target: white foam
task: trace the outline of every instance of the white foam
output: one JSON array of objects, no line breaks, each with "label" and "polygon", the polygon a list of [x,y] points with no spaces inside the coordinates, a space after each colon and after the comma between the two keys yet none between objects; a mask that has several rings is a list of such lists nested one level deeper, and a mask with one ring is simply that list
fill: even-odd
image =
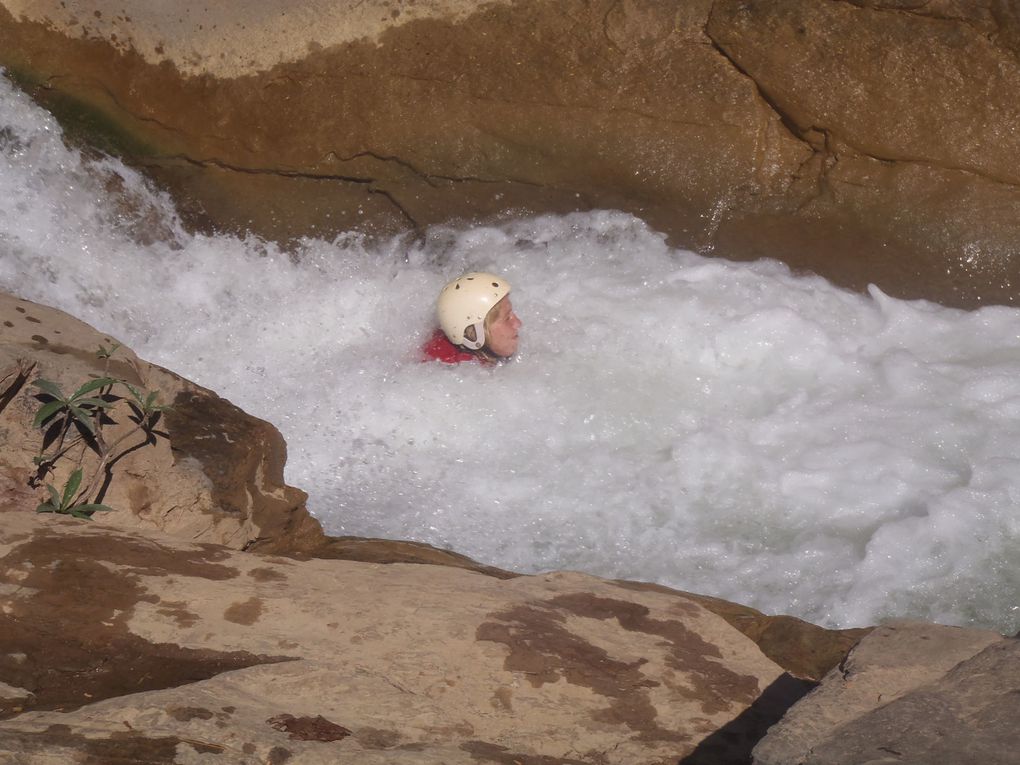
[{"label": "white foam", "polygon": [[[433,230],[423,245],[398,240],[368,247],[355,235],[332,242],[308,240],[294,258],[256,239],[192,236],[183,231],[168,200],[114,160],[88,161],[65,147],[51,118],[0,79],[0,287],[69,311],[122,338],[143,355],[210,387],[281,428],[289,443],[288,481],[310,492],[310,506],[331,533],[415,539],[458,550],[485,562],[522,571],[572,567],[607,576],[654,581],[832,625],[868,624],[892,615],[1017,630],[1020,559],[1020,311],[998,307],[967,312],[838,290],[819,278],[795,277],[778,263],[735,264],[671,249],[639,220],[612,212],[532,219],[494,227]],[[521,357],[498,369],[418,363],[415,354],[431,328],[432,301],[445,280],[468,268],[499,270],[513,283],[515,308],[523,320]]]}]

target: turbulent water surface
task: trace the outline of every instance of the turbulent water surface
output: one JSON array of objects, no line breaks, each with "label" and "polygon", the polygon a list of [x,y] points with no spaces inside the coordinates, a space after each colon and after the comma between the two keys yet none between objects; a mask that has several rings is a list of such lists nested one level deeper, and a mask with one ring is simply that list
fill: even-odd
[{"label": "turbulent water surface", "polygon": [[[1020,311],[998,307],[966,312],[843,291],[816,277],[797,277],[777,263],[736,264],[668,248],[662,237],[631,216],[610,212],[526,220],[500,226],[432,230],[424,244],[401,239],[369,245],[354,235],[331,242],[308,240],[293,254],[254,239],[187,234],[168,199],[114,159],[87,158],[65,146],[56,123],[0,77],[0,288],[63,309],[124,340],[142,355],[217,391],[281,428],[290,446],[288,481],[310,492],[310,507],[331,533],[409,538],[455,549],[487,563],[522,571],[566,568],[672,585],[835,626],[865,625],[893,615],[1017,631],[1020,576]],[[512,282],[514,304],[524,323],[520,358],[496,369],[418,363],[417,350],[431,329],[433,300],[443,282],[466,269],[498,270]]]}]

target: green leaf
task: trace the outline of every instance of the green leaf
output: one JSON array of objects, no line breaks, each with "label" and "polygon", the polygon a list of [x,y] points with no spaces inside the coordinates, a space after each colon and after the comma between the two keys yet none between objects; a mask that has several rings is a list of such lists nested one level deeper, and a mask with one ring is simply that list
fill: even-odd
[{"label": "green leaf", "polygon": [[71,400],[75,400],[87,393],[117,383],[117,379],[106,377],[101,377],[84,384],[71,396]]},{"label": "green leaf", "polygon": [[108,359],[121,347],[121,343],[113,342],[110,348],[105,347],[104,345],[100,344],[96,353],[96,356],[101,359]]},{"label": "green leaf", "polygon": [[66,407],[66,402],[59,400],[54,400],[42,406],[37,413],[33,422],[33,427],[39,427],[56,412]]},{"label": "green leaf", "polygon": [[145,401],[144,408],[148,411],[152,410],[155,402],[158,395],[158,391],[151,391],[148,395]]},{"label": "green leaf", "polygon": [[97,435],[95,429],[91,422],[89,414],[83,410],[72,404],[68,404],[68,409],[74,416],[76,421],[80,422],[93,436]]},{"label": "green leaf", "polygon": [[116,402],[108,402],[98,398],[88,398],[84,399],[75,400],[75,404],[80,407],[90,406],[107,409],[115,406]]},{"label": "green leaf", "polygon": [[44,503],[37,506],[36,511],[38,513],[55,513],[56,509],[48,503]]},{"label": "green leaf", "polygon": [[96,355],[100,358],[104,359],[109,358],[121,347],[121,343],[113,342],[110,348],[108,348],[101,344],[98,347]]},{"label": "green leaf", "polygon": [[33,385],[38,388],[60,400],[64,400],[64,396],[61,390],[54,382],[40,378],[34,381]]},{"label": "green leaf", "polygon": [[71,475],[64,489],[63,498],[60,504],[60,508],[67,508],[81,484],[83,472],[81,468],[77,468]]},{"label": "green leaf", "polygon": [[100,503],[87,503],[89,504],[76,505],[73,509],[77,511],[86,512],[90,514],[99,511],[114,511],[114,508]]},{"label": "green leaf", "polygon": [[46,487],[50,494],[51,498],[51,504],[55,507],[61,507],[61,499],[60,495],[56,489],[52,484],[47,484]]},{"label": "green leaf", "polygon": [[135,400],[141,403],[142,400],[140,392],[137,388],[130,384],[125,381],[121,380],[120,384],[129,390]]},{"label": "green leaf", "polygon": [[91,520],[90,515],[84,512],[80,512],[76,509],[72,509],[69,513],[72,517],[78,518],[80,519]]}]

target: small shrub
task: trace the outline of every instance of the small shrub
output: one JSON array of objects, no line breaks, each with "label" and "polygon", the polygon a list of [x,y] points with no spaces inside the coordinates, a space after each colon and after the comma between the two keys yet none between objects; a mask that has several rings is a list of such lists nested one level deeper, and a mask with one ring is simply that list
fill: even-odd
[{"label": "small shrub", "polygon": [[[38,486],[61,459],[77,454],[76,466],[60,491],[51,483],[45,484],[51,498],[37,507],[37,512],[65,514],[80,518],[90,518],[95,511],[113,509],[99,502],[113,478],[112,467],[128,453],[145,446],[156,444],[158,437],[169,437],[165,432],[156,429],[166,407],[158,403],[160,393],[139,388],[115,377],[103,376],[85,382],[68,396],[53,380],[37,379],[32,384],[41,392],[36,396],[42,403],[35,415],[33,425],[43,430],[43,442],[39,453],[34,459],[37,469],[32,485]],[[107,427],[116,423],[111,414],[122,404],[126,405],[128,419],[136,425],[108,443]],[[114,343],[110,349],[100,346],[96,356],[103,360],[108,371],[110,358],[120,346]],[[86,462],[90,462],[88,477],[85,481]],[[95,459],[86,459],[90,453]]]}]

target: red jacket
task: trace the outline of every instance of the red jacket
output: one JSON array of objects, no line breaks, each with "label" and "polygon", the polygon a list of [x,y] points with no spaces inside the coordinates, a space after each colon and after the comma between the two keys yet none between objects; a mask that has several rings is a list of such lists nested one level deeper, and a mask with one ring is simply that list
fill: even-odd
[{"label": "red jacket", "polygon": [[437,329],[422,348],[421,353],[423,361],[438,361],[449,364],[455,364],[466,361],[478,361],[479,357],[451,343],[441,329]]}]

